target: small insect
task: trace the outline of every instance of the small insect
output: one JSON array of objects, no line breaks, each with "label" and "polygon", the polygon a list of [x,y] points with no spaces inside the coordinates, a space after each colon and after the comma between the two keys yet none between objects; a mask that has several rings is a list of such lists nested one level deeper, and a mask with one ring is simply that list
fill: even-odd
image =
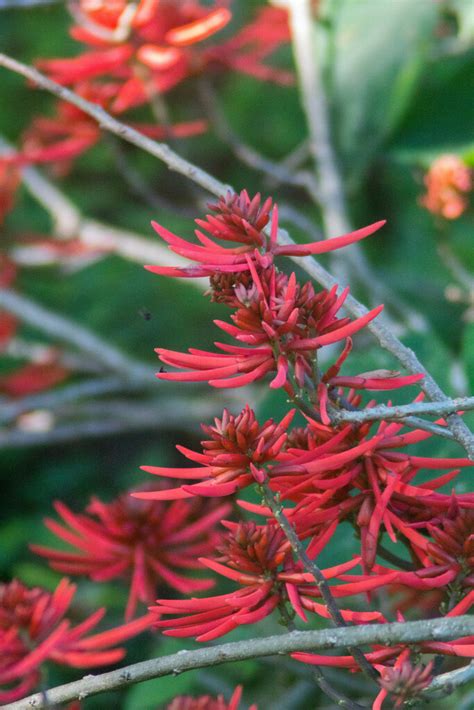
[{"label": "small insect", "polygon": [[152,313],[145,307],[141,307],[138,312],[141,317],[145,320],[148,321],[152,319]]},{"label": "small insect", "polygon": [[164,366],[160,366],[159,372],[160,374],[164,373],[168,372],[167,371]]}]

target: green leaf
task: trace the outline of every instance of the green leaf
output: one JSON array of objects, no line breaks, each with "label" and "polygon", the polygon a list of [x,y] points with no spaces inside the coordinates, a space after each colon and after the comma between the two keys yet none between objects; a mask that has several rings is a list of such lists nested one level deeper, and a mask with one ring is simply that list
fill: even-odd
[{"label": "green leaf", "polygon": [[352,176],[360,175],[383,140],[395,130],[405,114],[416,88],[427,57],[427,52],[433,40],[433,31],[439,10],[434,2],[413,2],[409,0],[367,0],[363,1],[343,0],[330,6],[330,20],[334,34],[328,45],[328,50],[333,56],[330,79],[330,98],[332,102],[336,137],[339,145],[341,156]]}]

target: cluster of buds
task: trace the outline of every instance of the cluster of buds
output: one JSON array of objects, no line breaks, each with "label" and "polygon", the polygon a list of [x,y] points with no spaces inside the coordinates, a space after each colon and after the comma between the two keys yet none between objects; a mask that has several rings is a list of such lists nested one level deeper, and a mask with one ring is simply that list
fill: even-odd
[{"label": "cluster of buds", "polygon": [[[254,20],[236,32],[228,32],[233,16],[226,0],[203,4],[198,0],[141,0],[135,3],[124,0],[73,0],[68,6],[72,14],[74,23],[70,31],[72,38],[83,45],[83,50],[77,57],[38,60],[37,65],[57,82],[71,87],[80,96],[117,115],[143,105],[153,106],[162,101],[162,96],[186,80],[201,75],[235,71],[254,76],[258,79],[288,85],[294,83],[291,72],[269,66],[265,61],[277,48],[290,40],[287,13],[283,9],[268,7],[261,8]],[[36,117],[25,133],[21,152],[2,159],[8,163],[17,165],[39,162],[51,163],[57,174],[68,172],[72,160],[96,144],[100,138],[100,129],[94,120],[74,106],[58,100],[53,117]],[[200,118],[167,125],[162,114],[160,122],[134,123],[132,116],[130,123],[144,134],[157,139],[190,137],[201,134],[207,129],[207,122]]]}]

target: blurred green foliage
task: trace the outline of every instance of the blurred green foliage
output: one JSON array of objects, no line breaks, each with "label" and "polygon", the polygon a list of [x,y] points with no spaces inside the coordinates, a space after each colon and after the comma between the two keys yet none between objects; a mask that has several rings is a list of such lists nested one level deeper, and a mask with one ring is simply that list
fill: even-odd
[{"label": "blurred green foliage", "polygon": [[[454,152],[474,167],[474,49],[474,13],[471,1],[393,0],[327,0],[320,4],[320,22],[315,25],[319,61],[324,64],[334,134],[356,225],[385,217],[389,225],[363,247],[379,279],[426,318],[427,330],[402,336],[447,391],[456,395],[464,386],[474,390],[474,324],[465,321],[466,304],[448,302],[444,290],[457,279],[438,254],[438,244],[445,244],[466,269],[474,270],[473,209],[453,223],[435,217],[420,206],[424,172],[432,160],[444,152]],[[150,423],[149,431],[52,447],[0,451],[2,495],[0,522],[0,573],[5,581],[15,574],[28,583],[53,587],[58,577],[28,552],[27,542],[51,540],[40,523],[57,497],[79,510],[93,493],[106,499],[146,479],[138,470],[140,463],[174,462],[174,442],[195,445],[200,433],[190,434],[183,417],[183,428],[161,430]],[[179,349],[210,346],[218,333],[209,319],[220,317],[225,310],[212,306],[187,284],[157,277],[114,256],[74,272],[53,268],[22,269],[17,286],[32,298],[86,326],[142,361],[155,362],[153,348],[158,345]],[[227,692],[243,680],[248,701],[257,700],[261,709],[281,707],[288,693],[288,708],[329,707],[324,700],[304,693],[308,672],[290,661],[269,666],[251,661],[231,667],[223,666],[209,672],[195,672],[153,681],[107,697],[86,700],[85,709],[119,706],[127,710],[151,710],[180,692]],[[296,91],[235,75],[216,79],[218,98],[235,132],[269,158],[279,161],[305,138],[305,122]],[[77,161],[74,171],[60,181],[61,189],[89,216],[157,239],[148,224],[153,217],[178,234],[190,235],[193,221],[176,211],[153,209],[133,194],[116,168],[108,139]],[[0,10],[0,49],[28,63],[40,57],[74,56],[77,47],[67,34],[69,20],[62,2],[47,6]],[[230,150],[211,131],[205,136],[178,142],[175,149],[237,189],[268,192],[269,179],[237,161]],[[34,116],[51,111],[53,98],[27,87],[18,77],[1,69],[0,94],[0,133],[15,143]],[[121,148],[151,189],[182,206],[193,202],[193,186],[149,157],[126,145]],[[8,218],[2,233],[2,248],[11,246],[24,232],[49,234],[50,219],[23,189],[16,208]],[[350,374],[382,367],[396,368],[396,362],[369,339],[362,338],[346,370]],[[125,590],[81,582],[80,605],[106,604],[118,619]],[[183,119],[201,116],[192,79],[167,97],[172,117]],[[190,643],[158,638],[131,643],[130,661],[191,647]],[[317,222],[320,216],[302,192],[280,186],[271,189],[275,198]],[[280,394],[260,397],[259,415],[279,417],[287,405]],[[240,628],[230,639],[278,631],[277,621],[267,620],[256,629]],[[457,455],[459,449],[444,441],[419,444],[419,451]],[[260,3],[235,0],[237,22],[244,21]],[[335,548],[342,557],[350,554],[354,541],[342,528]],[[50,685],[74,678],[75,674],[55,668],[47,678]],[[449,707],[468,707],[465,694],[457,693]],[[301,684],[301,700],[290,700],[290,689]],[[278,58],[282,64],[291,62],[289,49]],[[300,240],[308,238],[299,228],[291,229]],[[355,289],[364,299],[368,290],[359,284]],[[150,321],[139,315],[142,307],[150,311]],[[399,401],[408,401],[408,391],[397,395]],[[351,681],[338,676],[341,687]],[[150,394],[159,384],[150,380]],[[168,394],[177,389],[166,385]]]}]

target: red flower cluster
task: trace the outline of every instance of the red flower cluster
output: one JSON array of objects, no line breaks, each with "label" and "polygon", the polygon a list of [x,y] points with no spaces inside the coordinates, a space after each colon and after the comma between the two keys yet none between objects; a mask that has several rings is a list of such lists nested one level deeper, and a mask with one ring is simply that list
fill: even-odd
[{"label": "red flower cluster", "polygon": [[[225,521],[224,525],[231,531],[224,537],[218,550],[220,554],[216,559],[202,558],[201,562],[217,573],[234,581],[242,587],[238,590],[215,597],[182,600],[170,599],[159,599],[156,606],[149,609],[158,614],[157,627],[166,629],[164,634],[179,637],[195,636],[198,641],[208,641],[221,636],[244,624],[253,624],[263,619],[279,607],[285,607],[288,603],[294,612],[307,622],[306,610],[328,618],[326,606],[313,600],[321,597],[321,593],[311,574],[302,570],[301,563],[293,560],[290,543],[280,529],[272,521],[261,527],[252,522],[236,524]],[[352,575],[349,582],[331,587],[333,595],[339,598],[373,590],[396,580],[398,573],[389,571],[375,575]],[[342,582],[349,578],[345,573],[358,565],[361,558],[357,558],[322,571],[326,580],[337,579]],[[348,621],[359,623],[384,619],[379,612],[356,612],[341,610],[343,617]],[[161,620],[162,615],[179,615],[174,620]]]},{"label": "red flower cluster", "polygon": [[[198,262],[200,266],[181,269],[170,267],[146,267],[151,271],[164,275],[194,277],[212,275],[211,286],[217,290],[216,299],[235,309],[231,323],[215,321],[216,325],[245,346],[215,343],[222,353],[213,353],[190,349],[188,355],[161,348],[156,349],[162,362],[173,366],[186,368],[186,372],[172,373],[164,372],[157,374],[160,379],[180,381],[207,381],[214,387],[240,387],[262,378],[270,372],[277,372],[270,385],[274,388],[284,387],[291,397],[295,393],[292,374],[297,388],[305,387],[306,378],[314,378],[314,364],[317,351],[322,347],[342,340],[356,333],[379,314],[383,307],[379,306],[354,321],[337,316],[348,294],[347,288],[339,296],[336,288],[316,293],[311,283],[299,285],[294,273],[288,276],[278,271],[273,262],[279,256],[318,254],[338,249],[370,235],[383,225],[382,221],[347,235],[305,245],[278,245],[278,210],[274,207],[270,236],[263,231],[268,221],[272,202],[268,199],[262,206],[259,194],[251,200],[245,191],[238,196],[229,196],[211,207],[218,216],[208,215],[206,220],[196,220],[197,224],[212,235],[213,239],[196,229],[200,245],[190,243],[154,223],[155,229],[168,243],[174,252]],[[218,244],[215,239],[237,242],[240,246],[226,248]]]},{"label": "red flower cluster", "polygon": [[[168,91],[189,77],[215,70],[234,70],[286,85],[294,81],[291,73],[270,67],[263,61],[275,50],[290,39],[286,11],[267,7],[260,10],[255,20],[231,37],[212,46],[206,42],[228,25],[233,16],[226,2],[215,2],[210,8],[195,0],[141,0],[137,4],[124,0],[82,0],[69,5],[76,23],[71,30],[72,37],[89,48],[75,58],[39,60],[36,64],[59,83],[72,86],[78,95],[115,114],[120,114],[143,104],[152,103],[154,97]],[[101,134],[100,128],[95,121],[76,107],[58,100],[53,117],[36,117],[25,133],[21,152],[2,157],[3,166],[42,162],[52,163],[58,175],[68,172],[72,160],[97,143]],[[164,126],[153,123],[130,123],[144,134],[157,139],[189,137],[200,134],[207,129],[207,121],[195,120]]]},{"label": "red flower cluster", "polygon": [[57,81],[66,85],[103,77],[115,83],[116,91],[110,110],[117,113],[149,101],[150,92],[165,93],[188,77],[201,73],[210,68],[234,69],[260,78],[286,84],[293,82],[292,74],[264,65],[263,60],[277,48],[290,39],[286,13],[279,8],[263,8],[254,21],[232,37],[217,44],[201,46],[203,42],[220,32],[233,18],[226,2],[215,2],[206,7],[197,0],[143,0],[133,5],[125,0],[103,0],[96,2],[81,0],[75,15],[76,24],[71,31],[73,38],[93,48],[72,59],[43,60],[39,64]]},{"label": "red flower cluster", "polygon": [[176,501],[167,505],[161,502],[136,500],[127,493],[107,504],[94,497],[84,514],[74,514],[64,503],[56,502],[55,509],[64,522],[64,526],[49,518],[45,521],[48,528],[61,539],[80,552],[61,551],[38,545],[30,545],[33,551],[47,558],[54,569],[67,574],[87,575],[94,581],[102,582],[125,577],[131,586],[125,616],[127,620],[133,617],[138,601],[151,603],[160,588],[170,588],[179,592],[203,591],[214,585],[211,579],[193,579],[182,575],[179,570],[195,570],[203,567],[196,558],[213,551],[216,541],[215,524],[229,513],[230,506],[226,504],[216,506],[195,498],[191,501]]},{"label": "red flower cluster", "polygon": [[[155,229],[174,252],[196,263],[185,268],[146,267],[157,274],[181,277],[210,277],[210,299],[232,308],[231,322],[215,321],[220,328],[239,342],[236,346],[218,342],[219,354],[192,349],[186,354],[158,348],[161,361],[183,371],[158,373],[161,380],[206,381],[216,387],[237,387],[272,375],[269,386],[283,388],[294,406],[280,421],[259,422],[248,404],[237,416],[226,411],[212,426],[202,426],[206,435],[200,451],[176,447],[194,466],[179,468],[145,466],[144,471],[182,482],[180,487],[133,494],[147,500],[174,500],[231,495],[254,483],[267,500],[269,490],[313,561],[329,543],[340,525],[352,526],[360,543],[360,555],[322,571],[334,599],[366,593],[367,604],[374,589],[436,592],[439,603],[450,600],[452,616],[466,613],[474,602],[474,494],[449,494],[438,491],[457,477],[460,468],[473,463],[466,458],[436,458],[412,454],[404,449],[432,436],[424,430],[405,431],[403,422],[349,424],[335,423],[333,412],[374,406],[374,402],[362,403],[361,390],[389,390],[416,384],[422,377],[383,370],[347,375],[342,372],[352,348],[352,336],[379,314],[380,307],[353,321],[338,316],[348,291],[316,291],[312,283],[299,284],[294,273],[288,276],[277,268],[276,257],[315,254],[339,248],[375,232],[382,223],[327,241],[304,245],[278,244],[278,211],[270,200],[252,199],[244,192],[221,199],[204,220],[197,220],[196,243],[180,238],[157,224]],[[217,548],[218,556],[201,558],[202,564],[240,586],[235,590],[212,597],[185,599],[159,599],[151,609],[157,616],[156,625],[169,635],[207,641],[221,636],[244,624],[257,622],[277,609],[287,619],[296,613],[304,622],[311,613],[330,618],[313,575],[304,569],[268,506],[238,500],[241,507],[266,519],[263,524],[223,522],[228,531]],[[380,673],[382,689],[373,707],[380,707],[388,693],[397,704],[417,695],[430,681],[431,665],[413,667],[410,652],[402,643],[389,647],[374,646],[365,656]],[[448,643],[424,642],[417,646],[421,653],[473,657],[473,638],[465,637]],[[296,659],[312,664],[359,668],[353,657],[297,653]],[[375,608],[362,608],[340,610],[345,621],[386,623],[388,619]],[[319,349],[341,341],[342,350],[325,372],[319,368]],[[410,555],[394,556],[381,544],[386,536]],[[296,408],[307,422],[293,426]],[[382,565],[377,558],[388,559],[393,568]],[[442,469],[448,472],[428,476],[428,472]],[[359,563],[363,571],[353,573]]]},{"label": "red flower cluster", "polygon": [[39,683],[41,676],[41,666],[46,661],[79,668],[89,668],[117,662],[125,656],[125,650],[116,646],[146,629],[150,622],[149,615],[108,631],[90,634],[104,616],[106,610],[100,609],[74,627],[66,616],[77,588],[64,578],[53,593],[37,587],[29,588],[16,580],[6,585],[0,585],[0,687],[0,702],[10,702],[25,695]]},{"label": "red flower cluster", "polygon": [[431,212],[442,216],[448,219],[457,219],[466,209],[468,205],[468,194],[472,188],[472,182],[471,171],[457,155],[446,154],[441,156],[433,162],[424,180],[427,191],[419,202]]}]

